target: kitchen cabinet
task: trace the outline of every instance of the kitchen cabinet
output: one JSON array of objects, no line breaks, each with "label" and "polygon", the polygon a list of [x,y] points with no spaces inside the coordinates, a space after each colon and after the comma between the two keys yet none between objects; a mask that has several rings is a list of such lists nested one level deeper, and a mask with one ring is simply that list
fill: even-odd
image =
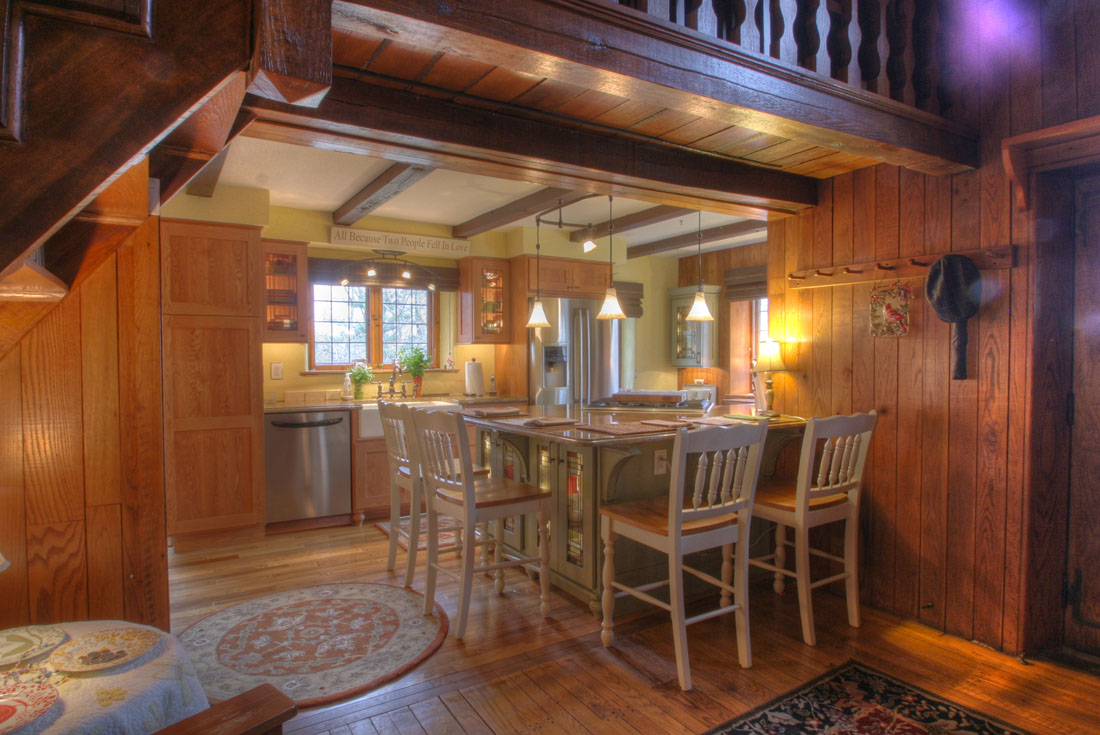
[{"label": "kitchen cabinet", "polygon": [[510,265],[508,259],[469,257],[459,259],[458,326],[457,343],[462,344],[504,344],[511,341],[510,304]]},{"label": "kitchen cabinet", "polygon": [[308,275],[307,243],[281,240],[263,239],[261,245],[263,264],[264,298],[264,310],[262,332],[263,342],[281,342],[304,343],[308,341],[308,330],[311,302]]},{"label": "kitchen cabinet", "polygon": [[[609,285],[609,265],[605,262],[548,257],[537,258],[530,256],[523,256],[526,260],[528,292],[535,292],[537,283],[542,295],[569,298],[603,298]],[[537,278],[541,273],[541,284]]]},{"label": "kitchen cabinet", "polygon": [[361,438],[359,426],[361,411],[352,411],[352,506],[353,520],[361,525],[365,520],[389,518],[390,492],[388,456],[384,437],[373,437]]},{"label": "kitchen cabinet", "polygon": [[178,551],[262,534],[265,522],[263,412],[262,408],[260,263],[259,228],[167,220],[162,222],[161,251],[162,277],[162,361],[165,479],[167,529]]},{"label": "kitchen cabinet", "polygon": [[692,286],[673,289],[669,290],[670,302],[670,347],[672,364],[677,367],[712,367],[716,364],[718,343],[717,337],[719,320],[718,299],[720,287],[703,285],[703,290],[710,312],[716,318],[712,321],[687,321],[686,318],[693,304],[698,287]]}]

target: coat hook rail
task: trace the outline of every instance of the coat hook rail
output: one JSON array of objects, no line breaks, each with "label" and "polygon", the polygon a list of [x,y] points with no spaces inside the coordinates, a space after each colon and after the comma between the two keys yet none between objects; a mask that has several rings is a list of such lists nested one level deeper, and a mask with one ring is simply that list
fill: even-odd
[{"label": "coat hook rail", "polygon": [[[817,268],[797,271],[788,274],[788,284],[790,288],[798,289],[826,287],[872,281],[913,279],[925,277],[930,266],[945,253],[941,253],[879,261],[874,263],[864,263],[835,267],[828,271]],[[1014,264],[1014,247],[1010,245],[956,252],[970,258],[982,270],[1011,268]]]}]

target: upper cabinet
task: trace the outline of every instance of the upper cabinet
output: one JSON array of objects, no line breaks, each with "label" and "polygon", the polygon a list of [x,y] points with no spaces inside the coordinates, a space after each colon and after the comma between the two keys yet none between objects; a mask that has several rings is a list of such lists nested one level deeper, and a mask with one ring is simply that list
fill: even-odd
[{"label": "upper cabinet", "polygon": [[457,342],[461,344],[502,344],[511,342],[511,326],[509,318],[510,300],[510,263],[507,259],[475,257],[459,259],[458,328]]},{"label": "upper cabinet", "polygon": [[263,301],[258,227],[180,220],[162,219],[162,308],[164,313],[217,316],[261,316]]},{"label": "upper cabinet", "polygon": [[263,239],[261,243],[264,280],[264,316],[262,326],[262,338],[264,342],[285,342],[304,343],[308,341],[308,328],[310,309],[308,270],[307,243],[281,240]]},{"label": "upper cabinet", "polygon": [[[688,321],[687,316],[694,302],[698,286],[689,286],[670,290],[671,363],[677,367],[712,367],[716,364],[718,344],[717,335],[717,321]],[[718,295],[721,287],[704,285],[703,290],[711,314],[718,318]]]},{"label": "upper cabinet", "polygon": [[609,284],[609,265],[605,262],[548,257],[537,258],[525,255],[527,262],[527,279],[528,291],[535,292],[537,283],[542,295],[570,298],[602,298]]}]

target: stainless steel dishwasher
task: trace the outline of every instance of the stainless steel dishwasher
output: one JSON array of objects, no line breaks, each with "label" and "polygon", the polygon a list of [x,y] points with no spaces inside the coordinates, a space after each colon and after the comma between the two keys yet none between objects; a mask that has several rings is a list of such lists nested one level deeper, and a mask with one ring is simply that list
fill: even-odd
[{"label": "stainless steel dishwasher", "polygon": [[274,413],[265,415],[265,454],[267,522],[275,522],[330,516],[351,513],[351,444],[350,413],[346,411],[313,411],[294,413]]}]

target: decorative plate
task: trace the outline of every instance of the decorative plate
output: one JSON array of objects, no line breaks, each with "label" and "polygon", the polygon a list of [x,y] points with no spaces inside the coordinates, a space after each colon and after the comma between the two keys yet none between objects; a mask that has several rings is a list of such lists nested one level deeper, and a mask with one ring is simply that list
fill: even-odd
[{"label": "decorative plate", "polygon": [[23,683],[0,688],[0,735],[12,732],[33,721],[50,709],[58,697],[57,689],[52,685],[45,683]]},{"label": "decorative plate", "polygon": [[64,641],[66,634],[62,628],[49,625],[32,625],[0,631],[0,667],[16,664],[21,660],[29,660],[46,653],[52,650]]},{"label": "decorative plate", "polygon": [[121,627],[87,634],[65,644],[58,648],[51,654],[49,662],[56,670],[73,673],[81,673],[95,671],[113,667],[134,660],[153,648],[159,640],[157,633],[148,629],[133,627]]}]

